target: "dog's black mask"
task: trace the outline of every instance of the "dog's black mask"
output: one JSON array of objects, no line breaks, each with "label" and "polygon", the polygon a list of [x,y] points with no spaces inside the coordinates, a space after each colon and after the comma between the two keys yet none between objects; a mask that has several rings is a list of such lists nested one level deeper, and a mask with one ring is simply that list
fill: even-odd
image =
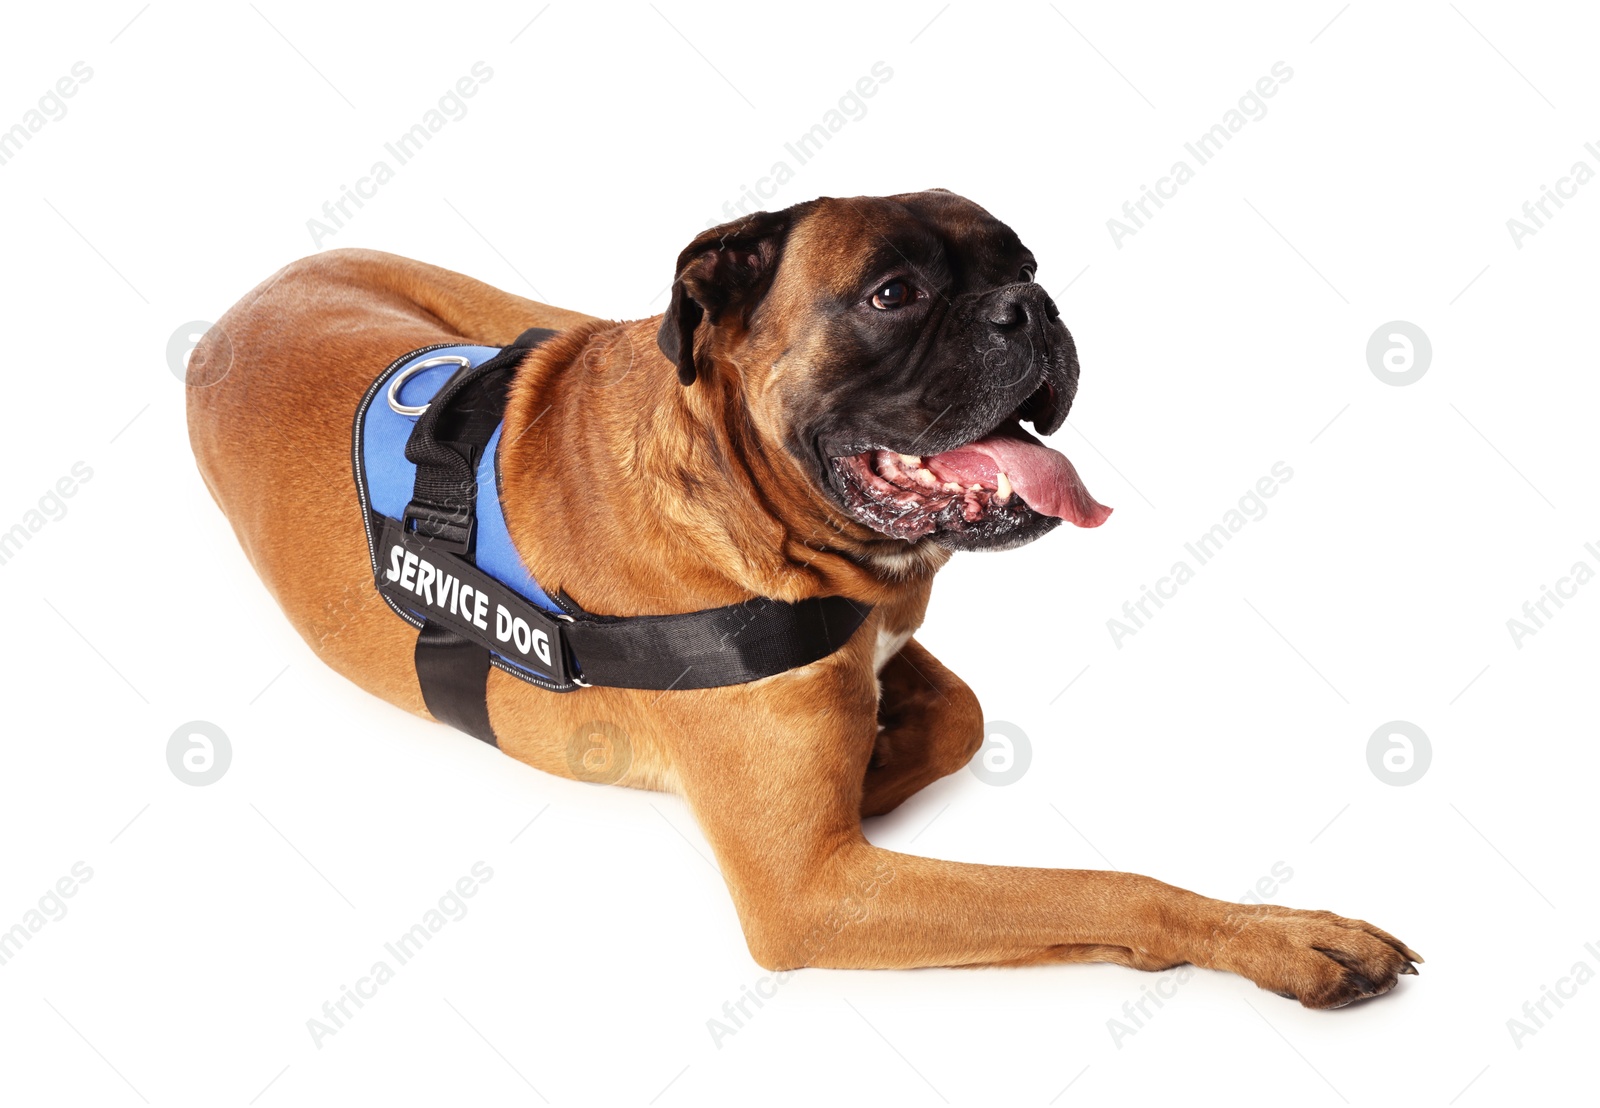
[{"label": "dog's black mask", "polygon": [[[889,537],[915,542],[928,539],[953,549],[998,549],[1029,542],[1066,519],[1094,527],[1109,513],[1089,497],[1064,457],[1038,443],[1020,424],[1047,436],[1063,424],[1077,389],[1078,365],[1074,343],[1052,299],[1034,280],[1035,258],[1011,229],[962,196],[936,190],[885,198],[820,199],[777,213],[760,213],[702,234],[683,253],[659,344],[692,383],[713,347],[712,330],[723,329],[734,362],[769,373],[761,393],[779,397],[782,442],[833,504],[856,520]],[[695,352],[696,330],[704,334],[699,358]]]}]

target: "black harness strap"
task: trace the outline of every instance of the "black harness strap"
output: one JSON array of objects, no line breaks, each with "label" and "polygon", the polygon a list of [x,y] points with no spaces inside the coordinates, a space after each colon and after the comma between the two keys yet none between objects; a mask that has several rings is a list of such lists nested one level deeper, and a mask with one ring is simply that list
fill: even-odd
[{"label": "black harness strap", "polygon": [[581,660],[583,679],[593,685],[640,689],[702,689],[744,683],[803,666],[831,654],[849,640],[870,609],[842,597],[829,596],[794,603],[761,598],[725,607],[680,614],[618,618],[584,614],[562,629],[575,657]]},{"label": "black harness strap", "polygon": [[[557,333],[547,329],[529,329],[498,354],[474,368],[463,368],[443,386],[422,414],[406,444],[405,457],[417,466],[412,498],[401,522],[401,532],[426,540],[431,549],[452,554],[472,565],[475,555],[476,468],[480,455],[500,421],[511,376],[527,351]],[[419,633],[413,658],[425,703],[432,716],[491,745],[498,745],[488,714],[486,689],[491,650],[430,616]]]},{"label": "black harness strap", "polygon": [[414,662],[426,706],[434,718],[492,745],[498,746],[488,715],[486,687],[491,658],[488,649],[464,637],[440,623],[429,619],[419,632],[414,653]]}]

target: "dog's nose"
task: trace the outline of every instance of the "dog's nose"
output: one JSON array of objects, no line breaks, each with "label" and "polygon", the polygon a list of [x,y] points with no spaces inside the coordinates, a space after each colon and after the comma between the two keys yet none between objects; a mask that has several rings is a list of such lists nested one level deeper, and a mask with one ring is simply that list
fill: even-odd
[{"label": "dog's nose", "polygon": [[1058,319],[1060,313],[1053,301],[1037,285],[1030,283],[1019,283],[997,290],[991,294],[983,312],[984,318],[998,329],[1005,331],[1022,328],[1042,317],[1046,322]]}]

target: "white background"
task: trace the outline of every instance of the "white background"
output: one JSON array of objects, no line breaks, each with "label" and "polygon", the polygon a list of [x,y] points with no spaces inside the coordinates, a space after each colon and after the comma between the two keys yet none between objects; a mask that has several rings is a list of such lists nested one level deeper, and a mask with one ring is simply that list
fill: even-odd
[{"label": "white background", "polygon": [[[1138,1104],[1181,1101],[1468,1105],[1591,1097],[1600,984],[1586,984],[1519,1046],[1506,1023],[1582,961],[1600,971],[1600,903],[1594,888],[1596,583],[1517,646],[1505,624],[1596,544],[1593,318],[1600,183],[1589,183],[1519,248],[1505,224],[1600,141],[1593,17],[1572,6],[1266,4],[1211,10],[1141,5],[517,5],[128,3],[9,11],[0,128],[18,121],[80,59],[94,75],[0,172],[6,355],[3,530],[82,460],[94,475],[0,572],[7,631],[6,758],[0,788],[0,929],[17,922],[80,860],[94,875],[0,972],[1,1095],[13,1104],[652,1103]],[[1154,979],[1115,967],[796,974],[735,1035],[715,1041],[706,1023],[760,979],[704,840],[676,798],[565,783],[380,703],[320,666],[272,605],[194,471],[168,341],[185,322],[213,320],[261,279],[314,247],[306,224],[480,59],[494,70],[470,106],[323,246],[369,245],[447,266],[551,303],[623,319],[659,313],[676,253],[881,60],[894,76],[771,203],[945,186],[976,199],[1020,232],[1078,340],[1084,379],[1070,428],[1055,437],[1115,516],[1100,531],[1059,531],[1020,552],[959,556],[941,576],[921,639],[1031,741],[1030,769],[1006,787],[960,771],[868,828],[874,842],[949,859],[1143,871],[1214,896],[1239,896],[1280,862],[1293,872],[1272,899],[1372,919],[1428,956],[1390,997],[1335,1013],[1311,1013],[1237,978],[1202,972],[1120,1041],[1108,1026]],[[480,859],[494,871],[469,908],[319,1049],[307,1023]],[[1140,632],[1116,646],[1105,625],[1280,460],[1295,476]],[[220,782],[195,788],[167,768],[168,737],[192,719],[222,728],[234,758]],[[1384,384],[1367,365],[1368,337],[1395,319],[1425,330],[1434,359],[1415,385]],[[1421,727],[1433,754],[1420,781],[1397,787],[1368,767],[1368,737],[1391,719]],[[1280,60],[1294,75],[1209,165],[1183,152]],[[1183,157],[1196,178],[1119,248],[1105,222]]]}]

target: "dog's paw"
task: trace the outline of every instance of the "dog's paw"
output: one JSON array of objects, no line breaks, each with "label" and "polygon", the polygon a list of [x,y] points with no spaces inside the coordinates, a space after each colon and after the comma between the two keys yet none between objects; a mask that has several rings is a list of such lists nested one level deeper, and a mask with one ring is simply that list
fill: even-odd
[{"label": "dog's paw", "polygon": [[1297,1001],[1311,1009],[1332,1009],[1388,992],[1397,984],[1399,975],[1417,974],[1416,964],[1424,960],[1394,936],[1364,921],[1345,918],[1330,912],[1271,908],[1240,923],[1219,959],[1266,990]]}]

